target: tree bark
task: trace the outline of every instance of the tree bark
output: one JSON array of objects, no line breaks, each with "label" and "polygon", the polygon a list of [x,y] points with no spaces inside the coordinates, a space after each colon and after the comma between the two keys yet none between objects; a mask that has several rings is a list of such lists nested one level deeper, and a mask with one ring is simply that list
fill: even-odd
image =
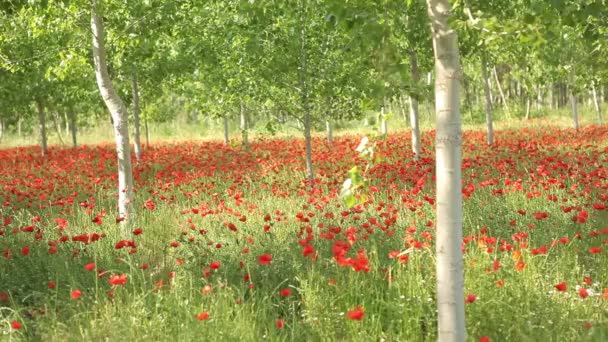
[{"label": "tree bark", "polygon": [[501,84],[497,73],[496,66],[493,67],[493,72],[496,84],[500,94],[502,103],[505,109],[508,119],[510,116],[510,112],[508,104]]},{"label": "tree bark", "polygon": [[536,102],[537,106],[536,106],[539,111],[542,109],[543,104],[542,89],[540,85],[537,85],[537,100]]},{"label": "tree bark", "polygon": [[248,125],[247,118],[245,110],[245,106],[243,101],[241,98],[240,103],[240,128],[242,136],[242,148],[246,150],[249,150],[248,129]]},{"label": "tree bark", "polygon": [[383,104],[381,108],[380,118],[381,130],[381,134],[386,135],[388,134],[388,126],[387,121],[385,117],[385,108],[386,102],[384,98],[383,100]]},{"label": "tree bark", "polygon": [[19,117],[17,123],[17,133],[20,138],[22,137],[22,117]]},{"label": "tree bark", "polygon": [[314,173],[312,161],[311,125],[309,97],[307,85],[308,77],[307,44],[307,34],[306,29],[307,9],[306,4],[304,4],[303,13],[300,17],[301,22],[300,33],[300,41],[301,45],[300,58],[300,75],[301,97],[303,112],[303,128],[305,140],[305,158],[307,178],[308,183],[311,188],[314,184]]},{"label": "tree bark", "polygon": [[93,55],[96,78],[99,90],[106,106],[110,112],[113,122],[116,145],[118,168],[118,203],[119,217],[125,219],[121,222],[128,222],[133,212],[133,180],[131,160],[131,152],[129,140],[128,119],[128,115],[127,110],[122,100],[115,91],[107,69],[106,54],[104,43],[104,31],[102,19],[97,13],[97,0],[91,0],[91,20]]},{"label": "tree bark", "polygon": [[[485,99],[486,123],[487,127],[487,131],[486,140],[488,145],[492,145],[494,142],[493,116],[492,113],[492,104],[490,94],[488,77],[487,72],[487,66],[485,57],[482,53],[481,64],[481,73],[483,82]],[[496,79],[497,85],[498,83],[498,79]]]},{"label": "tree bark", "polygon": [[5,122],[3,118],[0,118],[0,142],[1,142],[4,136],[5,130]]},{"label": "tree bark", "polygon": [[41,101],[37,101],[37,109],[39,125],[39,129],[41,152],[42,156],[45,156],[48,152],[47,134],[46,127],[46,115],[44,106]]},{"label": "tree bark", "polygon": [[140,137],[140,114],[139,91],[137,77],[136,73],[133,72],[131,82],[132,80],[132,87],[133,107],[134,143],[134,150],[136,157],[137,161],[140,161],[142,157],[142,149]]},{"label": "tree bark", "polygon": [[194,108],[193,111],[192,116],[192,120],[195,125],[199,123],[198,112],[198,108]]},{"label": "tree bark", "polygon": [[59,113],[55,112],[51,115],[52,122],[53,120],[53,125],[57,134],[59,140],[61,145],[65,145],[65,143],[62,136],[61,129],[60,124],[59,126],[58,114]]},{"label": "tree bark", "polygon": [[437,194],[436,253],[438,321],[438,340],[443,342],[448,341],[466,341],[464,298],[464,284],[462,244],[462,203],[461,180],[462,136],[459,106],[459,86],[461,71],[456,31],[449,27],[448,20],[451,6],[449,0],[427,0],[429,17],[432,24],[432,30],[436,71],[435,94],[437,123],[436,138],[436,190]]},{"label": "tree bark", "polygon": [[597,91],[594,83],[593,81],[591,85],[592,89],[592,94],[594,107],[597,115],[597,121],[599,125],[603,125],[603,119],[600,104],[598,98]]},{"label": "tree bark", "polygon": [[[574,86],[570,86],[570,96],[572,112],[573,124],[573,126],[577,131],[579,128],[578,107],[577,102],[577,96],[576,89]],[[574,68],[572,68],[570,74],[570,81],[573,85],[576,79],[576,72]]]},{"label": "tree bark", "polygon": [[148,123],[148,119],[146,115],[144,115],[144,127],[146,143],[146,146],[149,146],[150,144],[150,137]]},{"label": "tree bark", "polygon": [[329,146],[333,145],[333,134],[332,123],[328,120],[326,120],[326,121],[327,141]]},{"label": "tree bark", "polygon": [[76,114],[73,108],[71,106],[68,110],[67,114],[68,118],[68,125],[72,140],[72,145],[75,149],[78,146],[77,141],[77,131]]},{"label": "tree bark", "polygon": [[224,141],[224,145],[227,146],[229,145],[229,134],[228,119],[226,115],[224,115],[223,117],[223,121],[224,135],[223,133]]},{"label": "tree bark", "polygon": [[529,96],[528,96],[526,100],[526,106],[525,119],[528,120],[530,119],[531,105],[531,100]]},{"label": "tree bark", "polygon": [[[414,160],[418,161],[420,159],[421,151],[421,145],[420,138],[418,102],[417,97],[410,94],[409,98],[410,110],[410,123],[411,131],[412,147],[412,151],[414,154]],[[415,51],[411,50],[410,53],[410,69],[412,81],[417,86],[420,78],[416,53]]]}]

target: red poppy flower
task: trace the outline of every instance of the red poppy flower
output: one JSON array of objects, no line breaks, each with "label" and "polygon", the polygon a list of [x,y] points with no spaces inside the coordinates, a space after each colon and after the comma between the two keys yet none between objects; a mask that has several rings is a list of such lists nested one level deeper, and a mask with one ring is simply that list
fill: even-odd
[{"label": "red poppy flower", "polygon": [[266,265],[271,263],[272,261],[272,256],[268,253],[266,253],[258,257],[258,263],[262,265]]},{"label": "red poppy flower", "polygon": [[589,296],[588,289],[586,288],[580,288],[578,292],[580,297],[583,298],[583,299],[588,297]]},{"label": "red poppy flower", "polygon": [[53,281],[49,281],[47,285],[49,289],[54,289],[56,287],[56,283]]},{"label": "red poppy flower", "polygon": [[365,313],[362,307],[361,306],[357,306],[355,309],[347,312],[347,318],[350,320],[362,320],[365,314]]},{"label": "red poppy flower", "polygon": [[477,298],[475,294],[468,294],[466,298],[465,299],[465,303],[470,304],[470,303],[474,303],[475,302]]},{"label": "red poppy flower", "polygon": [[16,330],[20,330],[22,328],[22,324],[19,321],[15,320],[11,322],[11,327]]},{"label": "red poppy flower", "polygon": [[126,274],[123,274],[119,275],[113,275],[109,277],[108,281],[111,286],[124,285],[125,285],[127,280],[127,276]]},{"label": "red poppy flower", "polygon": [[84,269],[88,271],[91,271],[95,269],[96,265],[93,261],[92,263],[89,263],[84,266]]},{"label": "red poppy flower", "polygon": [[205,311],[196,315],[196,319],[200,321],[207,320],[210,316],[210,314],[206,311]]},{"label": "red poppy flower", "polygon": [[567,286],[566,282],[560,282],[554,286],[557,290],[558,291],[563,292],[567,291]]},{"label": "red poppy flower", "polygon": [[218,261],[213,261],[212,263],[211,261],[210,268],[216,270],[214,269],[218,269],[221,265],[222,264]]},{"label": "red poppy flower", "polygon": [[291,295],[291,289],[289,288],[285,288],[280,291],[280,295],[283,297],[287,297],[287,296]]},{"label": "red poppy flower", "polygon": [[76,300],[80,298],[82,293],[80,290],[76,289],[71,291],[70,296],[72,300]]},{"label": "red poppy flower", "polygon": [[282,319],[278,319],[276,322],[276,328],[278,329],[282,329],[284,326],[284,320]]}]

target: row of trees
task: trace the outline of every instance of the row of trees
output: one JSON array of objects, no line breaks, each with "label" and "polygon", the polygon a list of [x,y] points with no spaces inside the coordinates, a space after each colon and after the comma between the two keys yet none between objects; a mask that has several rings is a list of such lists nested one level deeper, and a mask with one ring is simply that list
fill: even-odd
[{"label": "row of trees", "polygon": [[[508,113],[516,106],[527,108],[554,103],[564,106],[569,95],[574,128],[578,128],[577,101],[589,90],[601,123],[600,97],[606,96],[608,12],[605,0],[530,1],[526,0],[456,1],[452,5],[446,0],[355,0],[351,1],[293,0],[142,1],[94,0],[62,1],[46,0],[14,1],[0,4],[0,128],[17,124],[34,115],[39,123],[42,154],[47,153],[46,123],[49,112],[51,120],[67,122],[76,146],[77,122],[101,105],[99,93],[112,118],[118,162],[119,214],[125,223],[133,220],[133,187],[128,116],[132,115],[135,156],[141,159],[140,110],[155,98],[180,96],[193,111],[195,119],[201,113],[224,121],[226,141],[228,115],[239,115],[244,149],[248,147],[248,125],[253,115],[277,123],[297,123],[302,129],[306,143],[306,176],[312,187],[314,180],[311,140],[311,128],[324,122],[331,142],[332,121],[357,118],[369,111],[380,112],[381,133],[388,133],[386,118],[394,108],[409,109],[412,132],[412,157],[421,157],[417,104],[434,96],[437,119],[437,267],[440,340],[465,340],[461,242],[462,212],[460,181],[461,144],[460,93],[464,95],[464,106],[471,107],[482,102],[477,94],[483,93],[488,131],[488,145],[494,142],[492,116],[497,103]],[[436,80],[433,92],[421,76],[430,74]]]}]

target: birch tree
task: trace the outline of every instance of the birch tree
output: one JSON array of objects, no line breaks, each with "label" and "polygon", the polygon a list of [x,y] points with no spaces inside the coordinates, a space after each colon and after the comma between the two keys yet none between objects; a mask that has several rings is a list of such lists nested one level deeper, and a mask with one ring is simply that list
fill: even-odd
[{"label": "birch tree", "polygon": [[427,0],[428,14],[431,21],[435,61],[435,94],[437,125],[436,138],[437,235],[436,242],[437,300],[438,309],[438,341],[466,341],[464,302],[464,290],[463,257],[461,248],[462,236],[461,150],[462,138],[459,105],[459,85],[461,72],[456,32],[450,28],[448,22],[451,6],[448,0]]},{"label": "birch tree", "polygon": [[127,110],[122,100],[118,95],[113,85],[108,72],[106,58],[106,53],[104,43],[104,28],[102,19],[98,12],[98,0],[91,0],[91,21],[93,56],[96,78],[100,94],[113,119],[114,131],[118,164],[118,203],[119,217],[124,219],[123,223],[128,221],[133,211],[132,200],[133,202],[133,180],[131,160],[131,149],[129,141],[128,120],[128,115]]}]

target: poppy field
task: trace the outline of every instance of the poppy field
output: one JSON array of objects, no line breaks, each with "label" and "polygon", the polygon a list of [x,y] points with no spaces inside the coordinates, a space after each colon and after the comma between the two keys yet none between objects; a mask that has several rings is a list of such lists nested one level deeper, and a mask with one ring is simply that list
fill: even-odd
[{"label": "poppy field", "polygon": [[[357,165],[364,169],[366,162],[355,150],[362,136],[341,136],[330,146],[321,138],[313,138],[313,157],[316,179],[312,187],[305,181],[304,140],[258,138],[247,151],[213,142],[193,141],[146,146],[142,161],[134,163],[136,217],[126,227],[116,216],[116,155],[113,145],[88,145],[75,149],[51,148],[48,156],[40,157],[38,147],[16,147],[0,151],[0,340],[70,341],[75,340],[198,341],[408,341],[437,340],[436,321],[434,243],[435,230],[434,135],[433,130],[422,135],[423,159],[412,159],[410,136],[402,131],[377,142],[374,152],[382,158],[367,171],[366,202],[347,208],[339,195],[348,170]],[[580,130],[553,128],[497,131],[495,146],[485,146],[485,132],[471,131],[464,133],[463,156],[464,239],[466,316],[468,338],[473,341],[599,341],[608,339],[608,127],[590,125]]]}]

